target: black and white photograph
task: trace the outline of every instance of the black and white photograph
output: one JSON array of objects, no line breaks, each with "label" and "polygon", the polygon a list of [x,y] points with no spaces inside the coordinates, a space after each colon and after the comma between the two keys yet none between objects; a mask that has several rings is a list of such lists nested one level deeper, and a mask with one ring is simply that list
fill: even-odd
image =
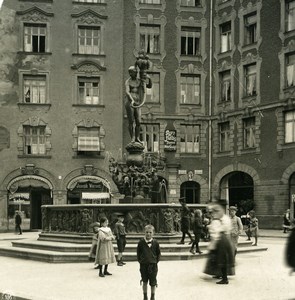
[{"label": "black and white photograph", "polygon": [[295,300],[295,0],[0,0],[0,300],[242,300]]}]

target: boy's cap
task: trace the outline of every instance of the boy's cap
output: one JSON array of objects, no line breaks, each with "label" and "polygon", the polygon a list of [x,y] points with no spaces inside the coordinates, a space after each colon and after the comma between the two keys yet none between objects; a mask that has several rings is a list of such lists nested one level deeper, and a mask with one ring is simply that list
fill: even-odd
[{"label": "boy's cap", "polygon": [[231,206],[230,205],[229,210],[232,210],[237,211],[237,207],[233,206]]}]

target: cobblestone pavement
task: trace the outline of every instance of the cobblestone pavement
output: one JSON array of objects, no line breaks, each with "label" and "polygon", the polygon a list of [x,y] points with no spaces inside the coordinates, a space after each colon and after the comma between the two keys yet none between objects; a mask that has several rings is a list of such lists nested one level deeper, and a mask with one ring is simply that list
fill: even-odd
[{"label": "cobblestone pavement", "polygon": [[[264,237],[259,238],[259,244],[268,247],[267,251],[237,255],[236,276],[230,277],[230,285],[216,285],[214,280],[202,273],[206,260],[204,259],[184,261],[164,261],[159,263],[158,287],[156,293],[156,300],[177,300],[181,299],[192,300],[202,299],[219,300],[227,299],[244,300],[254,299],[263,300],[295,300],[295,274],[290,276],[289,271],[284,262],[284,254],[286,239],[282,238],[289,236],[277,232],[280,236]],[[123,267],[119,267],[114,264],[109,266],[109,270],[114,275],[104,278],[98,277],[97,270],[93,269],[92,263],[53,264],[5,257],[0,257],[0,292],[26,299],[43,300],[93,299],[110,300],[129,300],[142,299],[138,263],[130,262]],[[0,234],[0,243],[9,243],[12,238],[37,237],[37,233],[24,233],[23,237],[6,234]]]}]

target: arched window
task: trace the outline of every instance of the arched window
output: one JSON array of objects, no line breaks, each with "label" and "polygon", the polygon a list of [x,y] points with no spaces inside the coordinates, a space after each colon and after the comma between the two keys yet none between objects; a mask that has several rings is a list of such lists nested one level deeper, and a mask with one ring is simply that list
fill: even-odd
[{"label": "arched window", "polygon": [[200,186],[197,182],[193,181],[185,181],[187,182],[183,182],[180,187],[180,197],[185,197],[186,201],[186,203],[195,204],[200,203]]}]

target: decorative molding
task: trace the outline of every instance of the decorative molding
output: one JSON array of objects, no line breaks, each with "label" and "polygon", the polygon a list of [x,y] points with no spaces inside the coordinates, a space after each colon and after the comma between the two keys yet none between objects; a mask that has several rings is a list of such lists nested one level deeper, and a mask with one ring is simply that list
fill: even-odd
[{"label": "decorative molding", "polygon": [[42,22],[46,22],[48,21],[48,17],[53,17],[54,15],[55,14],[51,12],[47,12],[39,8],[39,7],[34,6],[30,8],[23,11],[17,11],[16,14],[20,16],[22,16],[21,19],[23,21]]},{"label": "decorative molding", "polygon": [[99,20],[105,20],[109,17],[100,14],[90,9],[88,9],[81,12],[71,14],[72,17],[77,19],[76,22],[84,24],[99,24],[102,22]]},{"label": "decorative molding", "polygon": [[94,73],[95,74],[99,73],[101,71],[106,71],[106,67],[101,65],[99,61],[99,63],[92,61],[86,60],[88,61],[83,61],[76,64],[74,64],[70,67],[74,70],[78,70],[76,71],[90,74]]}]

